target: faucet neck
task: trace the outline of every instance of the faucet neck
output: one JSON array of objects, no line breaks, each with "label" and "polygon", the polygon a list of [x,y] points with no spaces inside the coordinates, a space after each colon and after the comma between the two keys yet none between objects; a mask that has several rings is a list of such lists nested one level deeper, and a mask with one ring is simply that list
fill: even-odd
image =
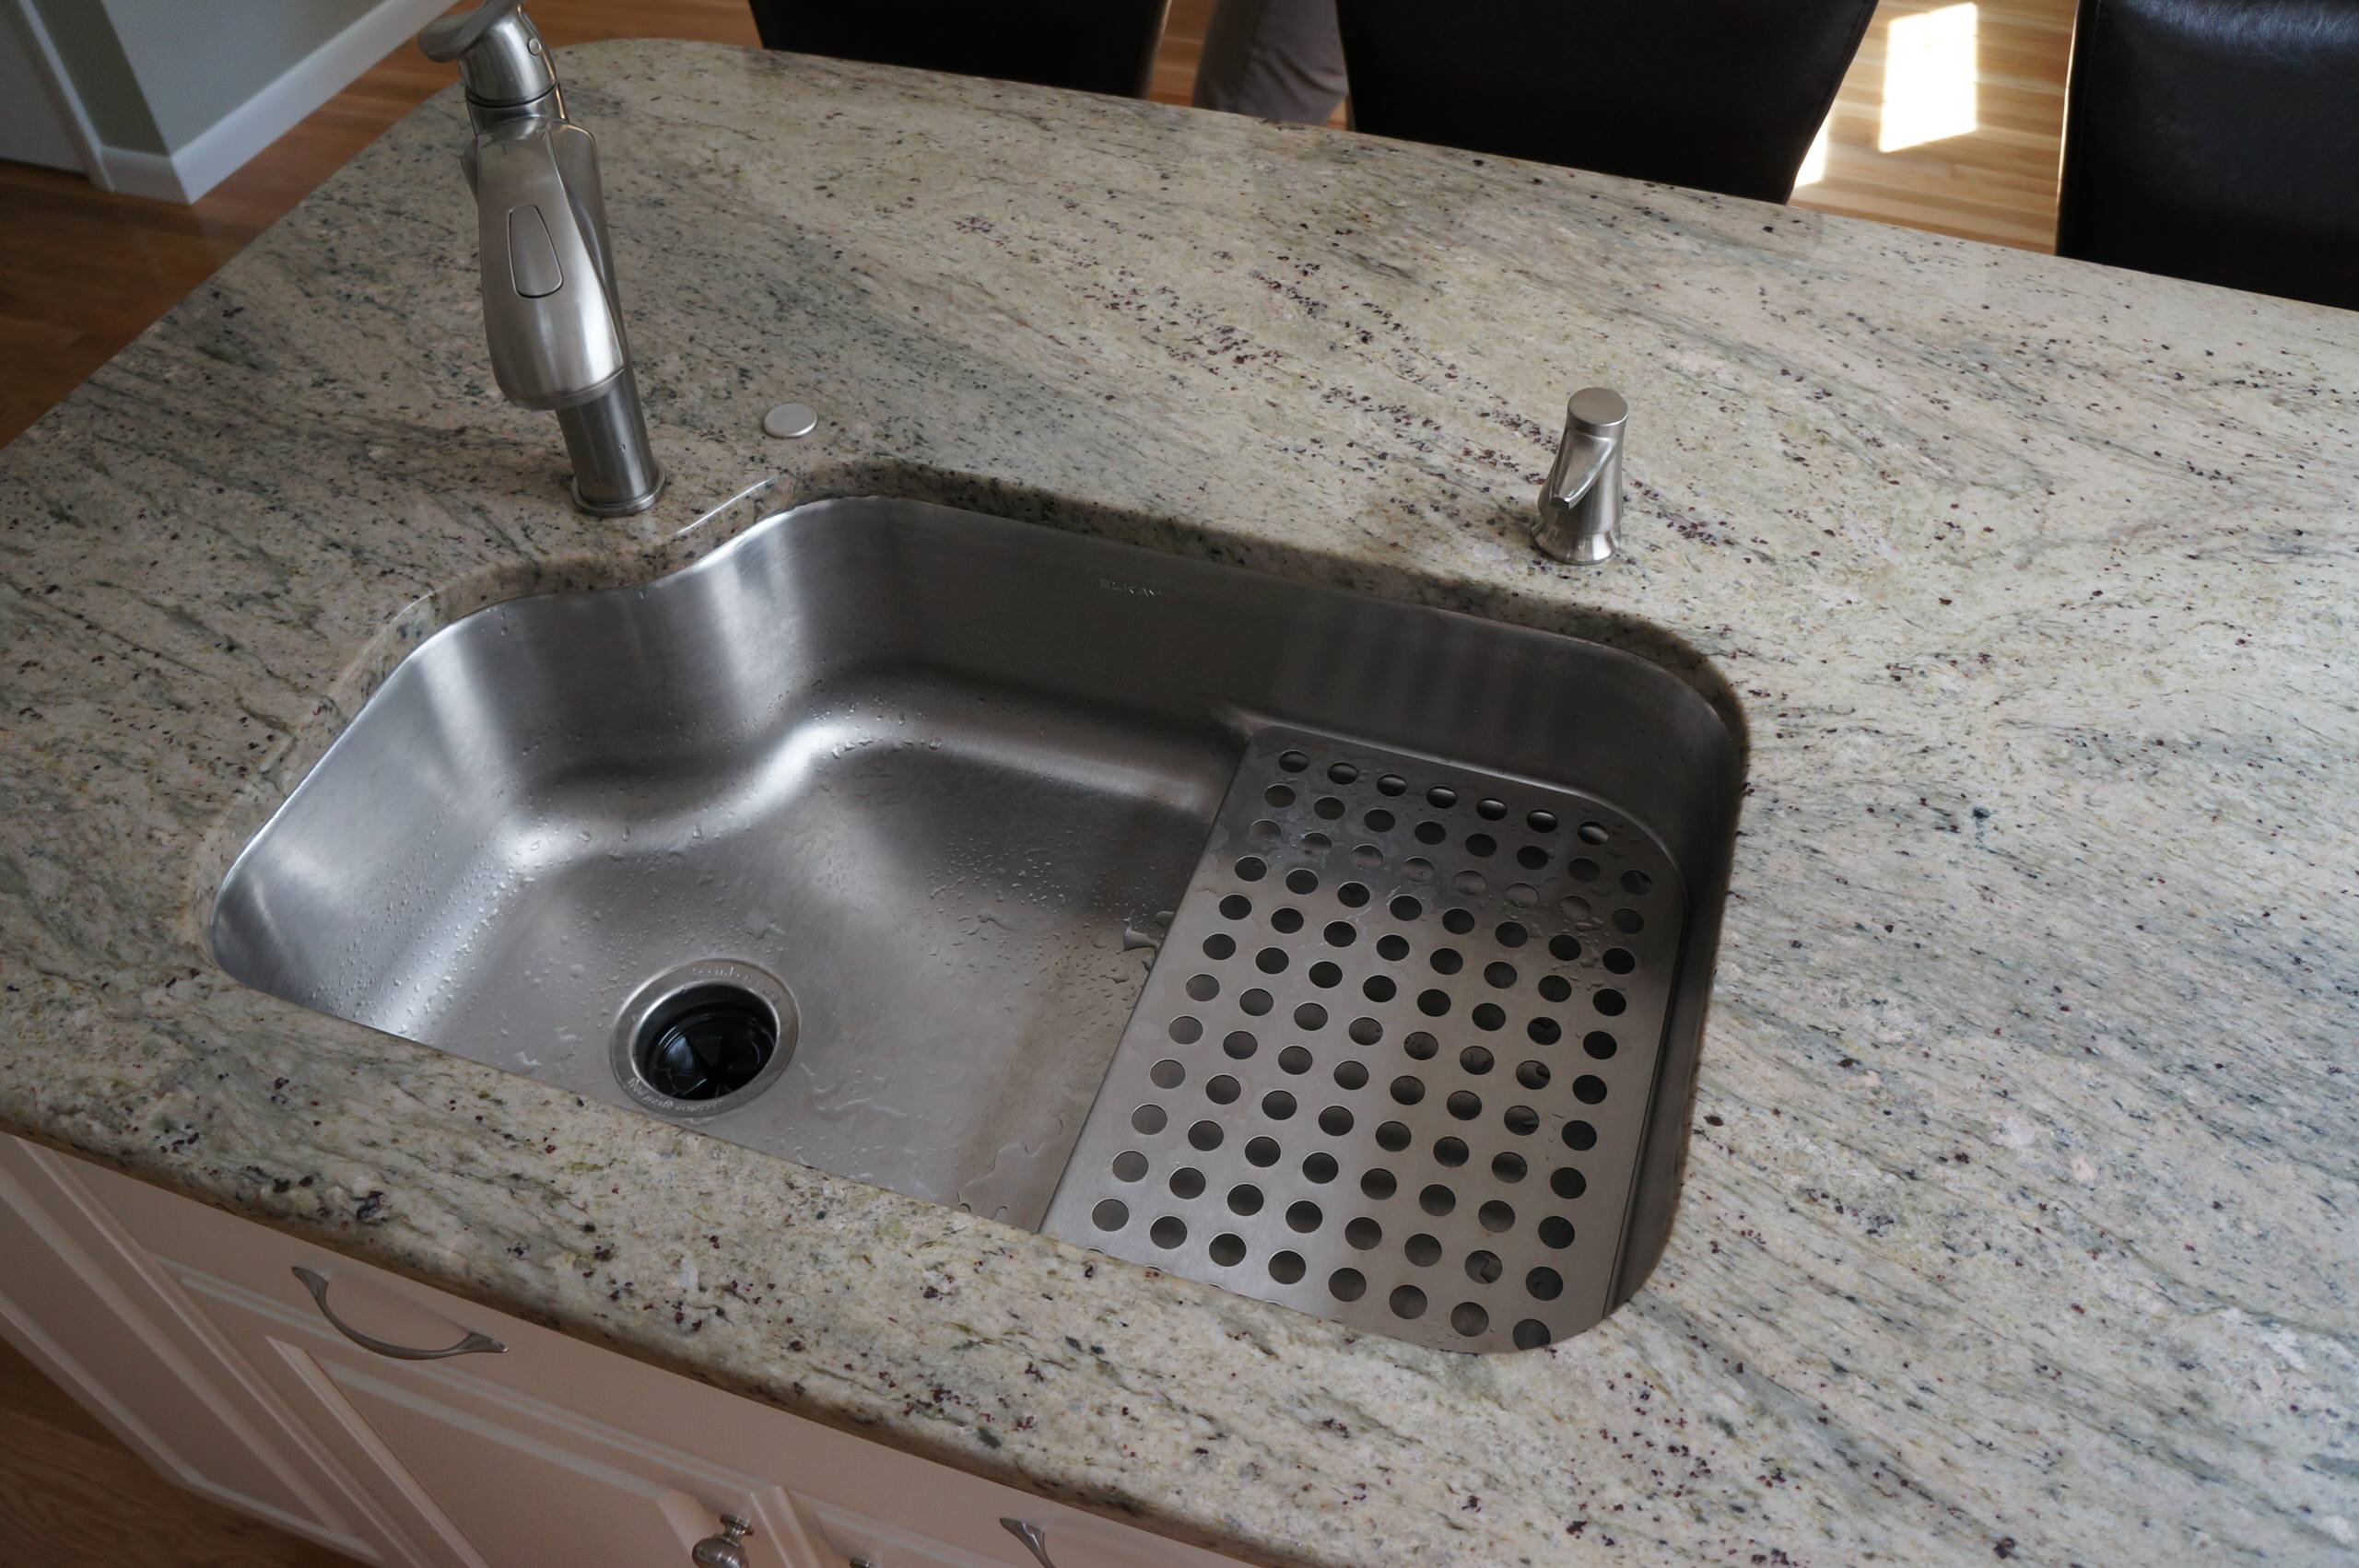
[{"label": "faucet neck", "polygon": [[554,86],[538,99],[521,103],[497,104],[479,102],[471,97],[465,101],[471,128],[480,136],[490,134],[502,127],[536,123],[559,123],[567,120],[562,90]]}]

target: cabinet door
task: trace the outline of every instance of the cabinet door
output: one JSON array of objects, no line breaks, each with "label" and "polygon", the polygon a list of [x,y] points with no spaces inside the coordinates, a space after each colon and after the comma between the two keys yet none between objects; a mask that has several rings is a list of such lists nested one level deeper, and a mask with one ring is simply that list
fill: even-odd
[{"label": "cabinet door", "polygon": [[[753,1522],[747,1560],[767,1568],[841,1568],[848,1561],[886,1568],[1038,1568],[1032,1552],[1000,1523],[1007,1517],[1039,1527],[1057,1568],[1236,1568],[1232,1561],[908,1455],[447,1295],[103,1169],[77,1165],[80,1180],[153,1261],[317,1433],[321,1450],[372,1486],[437,1564],[649,1568],[687,1561],[687,1543],[711,1532],[722,1511]],[[289,1270],[299,1264],[331,1279],[330,1305],[358,1330],[418,1348],[450,1345],[473,1329],[504,1341],[509,1352],[423,1363],[383,1360],[337,1337]],[[589,1520],[590,1557],[570,1557],[574,1516]]]},{"label": "cabinet door", "polygon": [[[1102,1533],[1091,1537],[1062,1516],[1044,1516],[1036,1504],[1014,1515],[979,1512],[956,1501],[924,1495],[887,1518],[869,1516],[824,1500],[798,1496],[805,1521],[824,1545],[851,1568],[1037,1568],[1041,1561],[1058,1568],[1169,1568],[1194,1561],[1177,1554],[1180,1550],[1148,1540],[1145,1545]],[[1010,1530],[1010,1524],[1036,1530],[1041,1556]]]},{"label": "cabinet door", "polygon": [[163,1280],[160,1270],[86,1194],[73,1175],[76,1164],[15,1140],[0,1139],[0,1332],[159,1473],[196,1492],[369,1563],[411,1568],[418,1559],[359,1487],[320,1459],[304,1433]]},{"label": "cabinet door", "polygon": [[[349,1342],[326,1325],[299,1287],[275,1300],[184,1265],[174,1266],[178,1284],[348,1470],[378,1481],[380,1496],[426,1545],[428,1561],[452,1568],[508,1568],[544,1563],[598,1568],[686,1568],[696,1541],[719,1532],[723,1514],[745,1518],[755,1527],[743,1549],[752,1568],[821,1568],[780,1489],[723,1462],[655,1443],[477,1375],[475,1365],[497,1358],[482,1353],[425,1363],[390,1359]],[[377,1283],[345,1264],[330,1286],[332,1306],[365,1311]],[[453,1342],[447,1331],[418,1348]],[[393,1316],[379,1302],[373,1317]]]},{"label": "cabinet door", "polygon": [[[889,1486],[863,1485],[818,1466],[803,1466],[792,1484],[794,1500],[810,1532],[836,1562],[864,1568],[1036,1568],[1044,1562],[1053,1568],[1239,1568],[1234,1561],[888,1452],[873,1458],[870,1468]],[[914,1467],[929,1471],[922,1485],[912,1485]],[[1016,1531],[1021,1527],[1039,1542],[1038,1554]]]}]

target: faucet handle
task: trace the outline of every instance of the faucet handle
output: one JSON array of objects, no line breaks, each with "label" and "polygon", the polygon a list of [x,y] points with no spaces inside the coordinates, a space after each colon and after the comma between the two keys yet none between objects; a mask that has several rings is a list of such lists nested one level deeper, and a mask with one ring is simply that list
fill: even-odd
[{"label": "faucet handle", "polygon": [[480,41],[494,24],[509,13],[518,10],[524,0],[484,0],[470,12],[441,17],[427,24],[417,37],[418,47],[429,59],[443,63],[458,58]]},{"label": "faucet handle", "polygon": [[429,58],[441,63],[457,59],[469,101],[492,107],[531,103],[555,88],[556,76],[536,28],[521,13],[524,0],[484,0],[472,10],[430,21],[417,35],[418,49]]}]

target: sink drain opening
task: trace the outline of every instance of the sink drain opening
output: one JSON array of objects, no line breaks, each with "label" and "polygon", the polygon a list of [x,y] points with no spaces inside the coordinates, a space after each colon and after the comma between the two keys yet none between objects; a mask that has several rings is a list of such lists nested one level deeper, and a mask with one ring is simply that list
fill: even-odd
[{"label": "sink drain opening", "polygon": [[774,977],[751,965],[730,960],[705,960],[668,971],[641,987],[617,1022],[614,1044],[616,1073],[626,1092],[645,1107],[674,1117],[708,1116],[738,1106],[769,1084],[787,1063],[795,1043],[796,1016],[791,996]]},{"label": "sink drain opening", "polygon": [[730,985],[699,986],[670,998],[639,1029],[633,1057],[640,1076],[661,1094],[679,1100],[706,1101],[734,1093],[753,1082],[770,1059],[776,1046],[776,1024],[768,1006],[747,990]]}]

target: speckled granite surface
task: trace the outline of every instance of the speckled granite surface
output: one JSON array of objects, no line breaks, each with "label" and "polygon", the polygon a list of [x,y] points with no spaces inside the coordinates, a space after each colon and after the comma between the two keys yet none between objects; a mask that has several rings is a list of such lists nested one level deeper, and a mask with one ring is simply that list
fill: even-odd
[{"label": "speckled granite surface", "polygon": [[[600,524],[562,504],[556,431],[489,388],[451,94],[404,123],[0,457],[6,743],[0,743],[0,1124],[896,1445],[1262,1561],[1324,1563],[2329,1562],[2359,1550],[2353,1040],[2359,1032],[2359,318],[1717,198],[1226,118],[683,45],[613,45],[564,61],[574,111],[600,134],[634,340],[674,489],[651,518]],[[245,992],[209,967],[197,930],[213,877],[405,645],[469,607],[534,587],[645,578],[710,545],[687,521],[784,460],[786,496],[882,491],[942,498],[1708,661],[1744,710],[1752,770],[1681,1213],[1651,1284],[1599,1330],[1545,1352],[1473,1360],[1371,1340],[600,1107]],[[1627,557],[1585,574],[1543,565],[1515,535],[1570,386],[1620,386],[1633,401]],[[790,450],[758,435],[760,411],[791,395],[824,411],[822,435]]]}]

